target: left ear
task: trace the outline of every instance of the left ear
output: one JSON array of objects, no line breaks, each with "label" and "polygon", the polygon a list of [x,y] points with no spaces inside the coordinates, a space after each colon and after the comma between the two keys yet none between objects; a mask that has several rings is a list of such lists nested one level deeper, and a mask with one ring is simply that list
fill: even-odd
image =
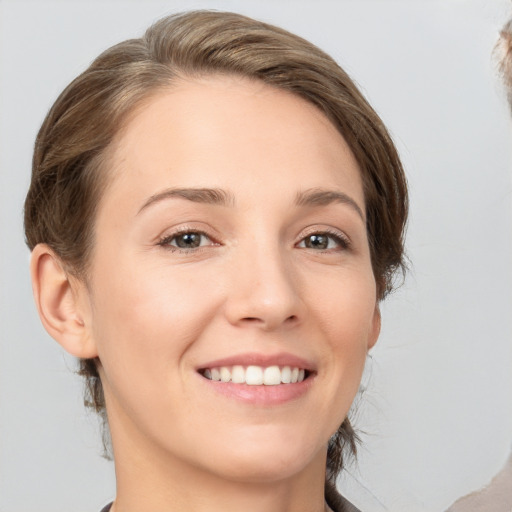
[{"label": "left ear", "polygon": [[381,316],[380,309],[378,303],[376,303],[372,323],[369,334],[368,341],[367,350],[370,350],[376,343],[380,333],[381,327]]}]

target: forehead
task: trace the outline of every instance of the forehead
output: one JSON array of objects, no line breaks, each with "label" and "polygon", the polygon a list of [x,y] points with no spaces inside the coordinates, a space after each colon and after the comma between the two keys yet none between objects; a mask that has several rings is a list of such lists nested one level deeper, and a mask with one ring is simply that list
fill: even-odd
[{"label": "forehead", "polygon": [[109,161],[115,189],[132,182],[133,192],[152,194],[155,187],[180,186],[236,187],[241,182],[257,185],[271,182],[274,189],[289,187],[291,181],[299,188],[329,187],[348,188],[363,207],[364,202],[359,169],[350,149],[337,129],[318,108],[295,94],[266,85],[262,82],[231,76],[215,76],[198,79],[181,80],[168,89],[159,91],[146,100],[129,118],[112,145]]}]

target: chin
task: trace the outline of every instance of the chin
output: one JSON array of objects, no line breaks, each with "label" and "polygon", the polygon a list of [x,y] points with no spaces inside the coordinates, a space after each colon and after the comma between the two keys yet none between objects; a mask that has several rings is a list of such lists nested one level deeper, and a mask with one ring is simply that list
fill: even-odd
[{"label": "chin", "polygon": [[265,428],[267,436],[251,436],[237,442],[233,438],[231,443],[224,445],[223,455],[213,468],[215,472],[232,481],[244,481],[250,483],[269,483],[290,478],[304,471],[312,464],[321,464],[324,468],[326,459],[327,441],[315,443],[310,439],[304,439],[304,436],[292,436],[289,432],[285,435],[279,432],[270,432]]},{"label": "chin", "polygon": [[294,454],[289,457],[284,457],[280,459],[276,457],[272,460],[260,458],[256,459],[252,456],[238,458],[230,463],[226,464],[227,467],[222,467],[216,466],[215,471],[223,476],[224,479],[237,482],[243,482],[255,484],[262,484],[283,481],[288,479],[304,471],[310,461],[306,461]]}]

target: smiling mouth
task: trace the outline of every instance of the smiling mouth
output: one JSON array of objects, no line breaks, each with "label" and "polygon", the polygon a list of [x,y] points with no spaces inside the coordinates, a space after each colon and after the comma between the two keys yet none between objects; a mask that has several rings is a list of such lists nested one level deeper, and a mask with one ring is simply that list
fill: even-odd
[{"label": "smiling mouth", "polygon": [[302,382],[310,376],[311,372],[302,368],[290,366],[279,366],[275,365],[266,367],[252,365],[245,367],[238,364],[233,366],[226,366],[207,368],[199,370],[199,373],[205,378],[209,380],[227,383],[243,384],[251,386],[265,385],[270,386],[274,386],[284,384],[293,384]]}]

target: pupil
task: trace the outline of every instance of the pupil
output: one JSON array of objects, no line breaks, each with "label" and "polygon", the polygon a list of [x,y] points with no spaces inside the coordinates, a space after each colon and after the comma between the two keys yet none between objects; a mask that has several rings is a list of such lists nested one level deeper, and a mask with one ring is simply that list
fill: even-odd
[{"label": "pupil", "polygon": [[199,246],[200,244],[201,235],[197,233],[187,233],[182,235],[181,235],[176,239],[176,243],[178,247],[183,248],[194,248]]},{"label": "pupil", "polygon": [[315,248],[326,249],[328,245],[328,237],[324,235],[310,235],[307,240],[306,245],[311,248]]}]

